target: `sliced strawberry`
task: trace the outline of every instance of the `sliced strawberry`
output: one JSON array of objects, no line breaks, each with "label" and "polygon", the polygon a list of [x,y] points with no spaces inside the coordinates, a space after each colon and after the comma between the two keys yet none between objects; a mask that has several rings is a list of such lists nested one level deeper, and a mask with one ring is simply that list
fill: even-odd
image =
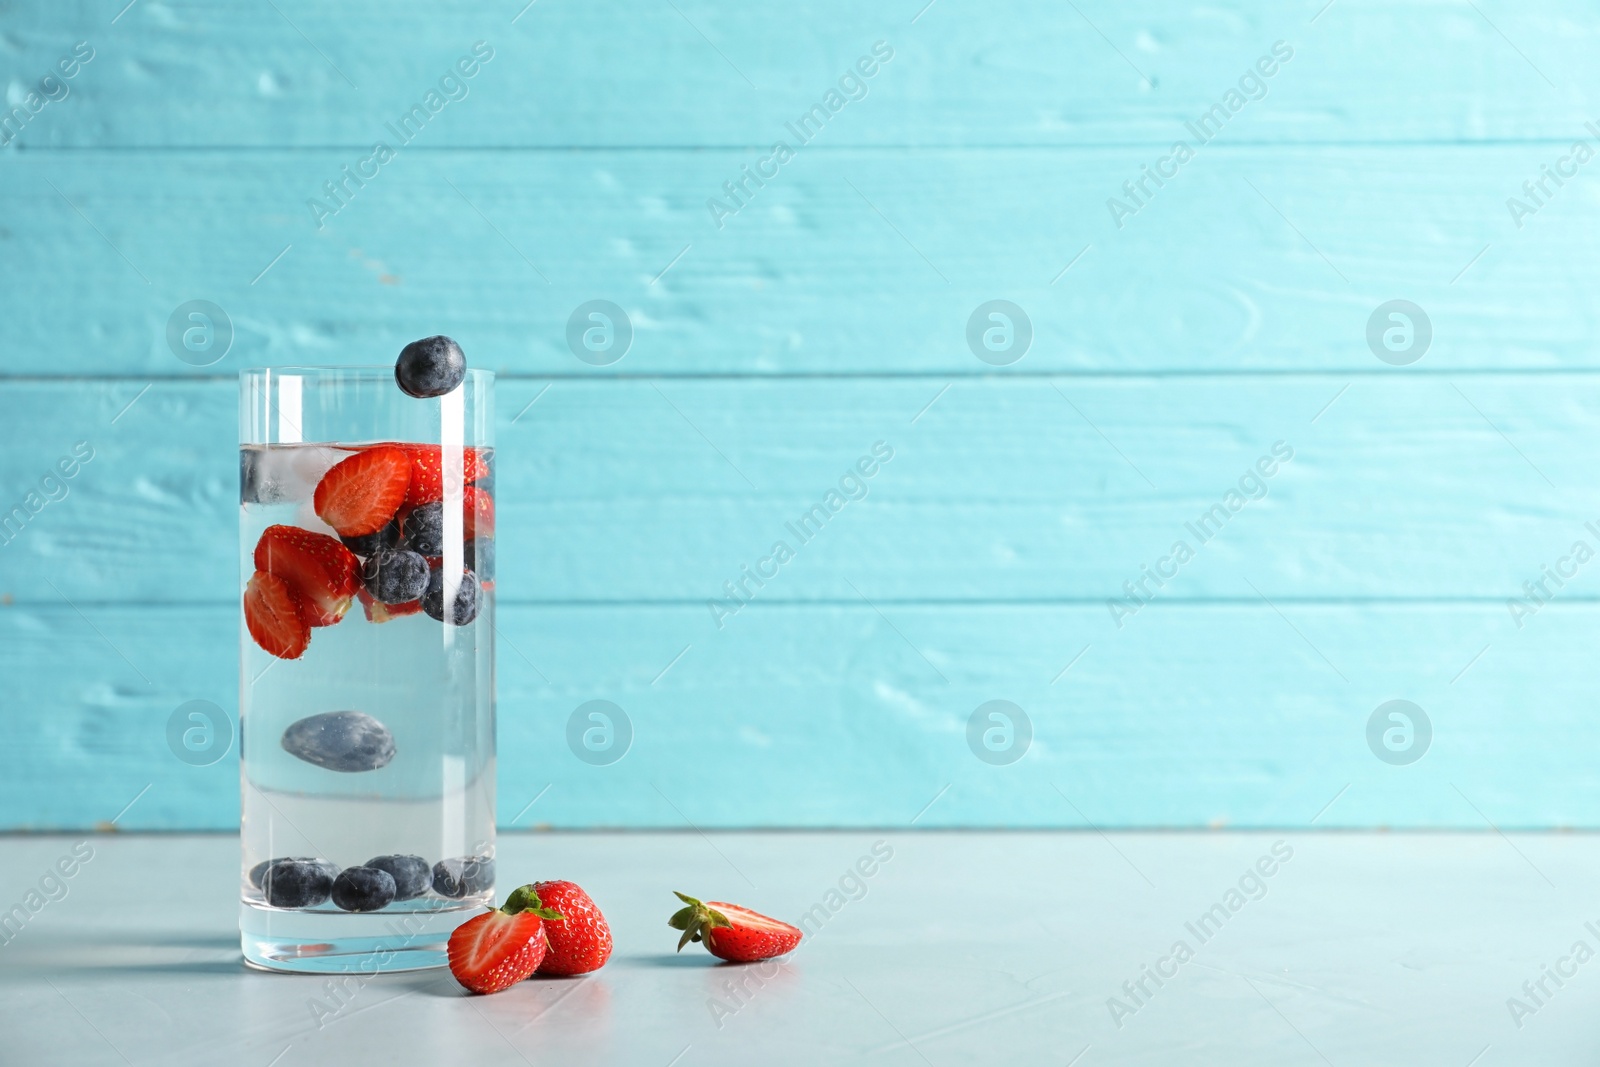
[{"label": "sliced strawberry", "polygon": [[283,579],[258,570],[248,582],[243,597],[243,611],[247,630],[259,647],[279,659],[297,659],[304,653],[310,641],[310,627],[304,617],[301,600]]},{"label": "sliced strawberry", "polygon": [[493,497],[485,490],[474,486],[467,486],[463,493],[463,511],[464,515],[463,530],[464,539],[471,540],[477,537],[492,537],[494,533],[495,517],[495,509]]},{"label": "sliced strawberry", "polygon": [[592,972],[604,965],[612,952],[613,944],[611,932],[601,912],[586,892],[571,881],[543,881],[532,886],[543,905],[559,912],[564,918],[545,921],[544,932],[550,949],[536,969],[538,974],[569,976]]},{"label": "sliced strawberry", "polygon": [[[406,503],[413,507],[442,500],[444,496],[443,451],[439,446],[409,444],[401,446],[411,455],[412,465],[410,487],[407,492]],[[471,484],[489,475],[490,469],[483,450],[466,447],[463,451],[463,484]]]},{"label": "sliced strawberry", "polygon": [[705,903],[681,893],[675,893],[687,905],[669,918],[669,926],[684,931],[678,946],[680,951],[687,943],[703,941],[713,955],[732,962],[753,962],[783,955],[793,950],[802,938],[802,931],[791,925],[739,906],[716,901]]},{"label": "sliced strawberry", "polygon": [[357,597],[363,606],[365,616],[370,623],[384,623],[400,617],[420,613],[422,608],[420,599],[396,604],[387,604],[376,600],[363,588],[357,591]]},{"label": "sliced strawberry", "polygon": [[314,627],[336,624],[349,609],[352,598],[361,588],[358,558],[334,537],[285,525],[273,525],[264,531],[255,549],[254,562],[257,569],[282,579],[299,597],[305,622]]},{"label": "sliced strawberry", "polygon": [[543,906],[533,886],[523,886],[513,891],[502,908],[468,920],[454,931],[448,942],[448,958],[451,972],[462,985],[472,992],[486,994],[501,991],[532,975],[544,958],[547,948],[543,922],[563,918],[559,912]]},{"label": "sliced strawberry", "polygon": [[354,537],[372,533],[386,526],[406,497],[411,477],[411,458],[403,449],[388,447],[379,447],[357,453],[339,462],[325,474],[315,490],[313,501],[316,514],[343,537]]}]

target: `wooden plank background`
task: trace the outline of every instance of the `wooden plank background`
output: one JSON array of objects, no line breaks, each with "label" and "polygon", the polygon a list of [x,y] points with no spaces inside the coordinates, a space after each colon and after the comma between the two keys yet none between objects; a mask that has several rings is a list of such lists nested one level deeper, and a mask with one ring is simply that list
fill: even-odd
[{"label": "wooden plank background", "polygon": [[[190,698],[237,710],[235,384],[242,365],[385,362],[410,338],[449,331],[499,383],[501,820],[519,826],[1206,826],[1597,826],[1590,679],[1600,608],[1588,567],[1520,621],[1506,606],[1600,522],[1591,473],[1597,442],[1595,161],[1532,198],[1521,188],[1587,142],[1598,20],[1582,3],[1044,3],[737,6],[729,3],[214,5],[73,2],[8,11],[0,35],[0,78],[14,107],[82,41],[94,52],[0,151],[0,241],[7,343],[0,364],[0,512],[19,502],[80,441],[95,458],[0,551],[0,828],[92,827],[149,786],[119,826],[226,829],[237,822],[237,758],[189,768],[165,750],[166,716]],[[719,626],[708,604],[879,440],[895,458],[748,606]],[[1139,614],[1118,620],[1106,606],[1279,441],[1294,455]],[[588,699],[613,699],[634,719],[635,746],[619,764],[591,768],[564,748],[565,718]],[[966,750],[965,720],[980,703],[1003,697],[1028,709],[1036,739],[1020,764],[990,768]],[[1366,717],[1390,698],[1413,699],[1433,717],[1433,750],[1408,768],[1381,764],[1365,746]],[[1002,368],[978,360],[964,338],[972,309],[998,297],[1023,306],[1036,333],[1024,359]],[[192,298],[221,304],[237,334],[221,362],[193,368],[166,347],[167,317]],[[567,317],[596,297],[624,307],[637,335],[620,363],[595,368],[567,349]],[[1368,317],[1395,297],[1424,307],[1434,336],[1420,363],[1390,367],[1367,347]],[[894,53],[808,144],[785,130],[878,43]],[[408,144],[386,131],[480,40],[494,53]],[[1207,144],[1187,130],[1280,40],[1294,52]],[[720,227],[705,203],[780,138],[795,155]],[[1195,153],[1120,226],[1105,203],[1182,139]],[[388,141],[395,156],[320,225],[306,201]]]}]

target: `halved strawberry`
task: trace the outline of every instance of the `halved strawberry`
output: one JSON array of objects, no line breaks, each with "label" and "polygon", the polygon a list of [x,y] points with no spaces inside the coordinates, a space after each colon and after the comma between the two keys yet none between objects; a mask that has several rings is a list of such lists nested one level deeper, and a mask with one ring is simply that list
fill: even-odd
[{"label": "halved strawberry", "polygon": [[406,498],[411,476],[411,458],[404,450],[392,447],[378,447],[349,456],[327,471],[315,490],[313,501],[316,514],[343,536],[352,537],[373,533],[386,525]]},{"label": "halved strawberry", "polygon": [[486,490],[473,486],[467,486],[463,493],[463,538],[470,541],[476,537],[492,537],[494,533],[495,519],[495,507],[493,498]]},{"label": "halved strawberry", "polygon": [[370,623],[384,623],[400,617],[420,613],[422,608],[420,599],[396,604],[386,604],[374,598],[363,588],[357,591],[357,597],[363,606],[365,616]]},{"label": "halved strawberry", "polygon": [[331,625],[340,621],[350,606],[351,598],[362,588],[357,557],[336,538],[286,525],[273,525],[264,531],[254,551],[255,569],[282,579],[299,596],[305,621],[312,627]]},{"label": "halved strawberry", "polygon": [[545,881],[534,884],[533,888],[544,905],[558,911],[564,918],[545,922],[544,929],[549,948],[536,973],[545,975],[570,976],[592,972],[604,965],[612,952],[613,940],[604,916],[585,891],[570,881]]},{"label": "halved strawberry", "polygon": [[793,950],[802,938],[802,931],[791,925],[739,906],[721,902],[705,903],[681,893],[674,893],[687,905],[669,918],[669,926],[684,931],[677,949],[691,942],[703,942],[713,955],[732,962],[753,962],[783,955]]},{"label": "halved strawberry", "polygon": [[448,942],[448,958],[451,971],[460,984],[472,992],[486,994],[501,991],[532,975],[544,958],[547,948],[543,921],[562,919],[560,912],[543,906],[533,886],[527,885],[513,891],[502,908],[468,920],[453,932]]},{"label": "halved strawberry", "polygon": [[[406,496],[406,503],[413,507],[442,500],[444,496],[443,467],[443,449],[434,445],[407,444],[401,446],[411,457],[412,465],[410,486]],[[490,469],[484,452],[475,448],[464,448],[463,453],[463,484],[471,484],[489,475]]]},{"label": "halved strawberry", "polygon": [[280,659],[297,659],[304,653],[310,641],[310,627],[304,617],[301,600],[284,580],[269,573],[257,571],[248,582],[243,595],[243,610],[246,627],[252,638],[263,650]]}]

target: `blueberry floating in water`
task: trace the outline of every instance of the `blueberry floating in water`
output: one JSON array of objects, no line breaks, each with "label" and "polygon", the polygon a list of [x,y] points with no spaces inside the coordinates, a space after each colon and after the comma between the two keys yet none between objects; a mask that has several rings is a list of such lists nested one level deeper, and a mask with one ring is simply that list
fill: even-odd
[{"label": "blueberry floating in water", "polygon": [[261,876],[261,887],[268,905],[283,908],[304,908],[317,906],[329,899],[338,869],[326,861],[291,858],[270,861]]},{"label": "blueberry floating in water", "polygon": [[483,581],[490,581],[494,579],[495,570],[494,566],[495,556],[494,540],[490,538],[480,538],[465,542],[464,551],[464,565],[474,572]]},{"label": "blueberry floating in water", "polygon": [[478,856],[444,859],[434,866],[432,881],[434,890],[442,896],[453,899],[458,899],[486,891],[494,885],[494,863],[493,858]]},{"label": "blueberry floating in water", "polygon": [[426,398],[442,396],[456,389],[464,379],[466,367],[464,354],[458,344],[449,337],[438,335],[412,342],[403,348],[396,364],[395,375],[398,386],[411,397]]},{"label": "blueberry floating in water", "polygon": [[427,560],[417,552],[404,549],[383,549],[370,556],[363,565],[362,576],[367,591],[377,600],[387,604],[397,604],[417,600],[427,589],[429,578],[429,568]]},{"label": "blueberry floating in water", "polygon": [[410,549],[425,556],[439,556],[443,554],[444,539],[443,520],[443,502],[439,501],[416,507],[407,518],[404,530],[405,541]]},{"label": "blueberry floating in water", "polygon": [[442,568],[430,570],[427,588],[421,599],[422,610],[433,619],[458,626],[468,625],[477,617],[480,598],[480,587],[478,577],[470,570],[463,569],[461,581],[447,610],[444,600],[445,595]]},{"label": "blueberry floating in water", "polygon": [[384,767],[394,758],[396,749],[392,734],[380,721],[360,711],[336,711],[309,716],[290,725],[283,734],[281,746],[297,758],[332,771],[350,773],[374,770]]},{"label": "blueberry floating in water", "polygon": [[372,858],[363,866],[386,872],[391,876],[395,885],[394,900],[401,901],[413,899],[426,893],[432,884],[432,874],[430,866],[423,857],[412,855],[386,855]]},{"label": "blueberry floating in water", "polygon": [[374,868],[361,866],[344,869],[334,880],[331,887],[331,896],[334,904],[342,910],[354,912],[378,911],[396,900],[396,882],[388,872]]},{"label": "blueberry floating in water", "polygon": [[359,556],[370,557],[385,549],[392,549],[399,543],[401,535],[399,524],[392,519],[388,524],[373,533],[351,537],[341,536],[340,540],[352,552]]}]

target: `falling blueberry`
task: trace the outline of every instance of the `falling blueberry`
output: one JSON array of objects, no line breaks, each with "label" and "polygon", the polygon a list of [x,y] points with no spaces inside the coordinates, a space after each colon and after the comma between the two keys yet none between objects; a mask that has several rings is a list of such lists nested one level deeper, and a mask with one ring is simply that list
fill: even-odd
[{"label": "falling blueberry", "polygon": [[495,552],[494,541],[491,537],[466,541],[464,549],[464,565],[478,575],[481,581],[493,581],[495,573]]},{"label": "falling blueberry", "polygon": [[468,625],[478,616],[480,599],[480,586],[478,578],[471,570],[463,569],[461,580],[447,612],[444,600],[444,584],[442,567],[430,570],[427,589],[421,598],[422,610],[433,619],[458,626]]},{"label": "falling blueberry", "polygon": [[488,891],[494,885],[494,862],[492,858],[479,856],[443,859],[433,867],[433,889],[442,896],[452,899],[458,899]]},{"label": "falling blueberry", "polygon": [[363,566],[363,578],[366,589],[377,600],[387,604],[398,604],[416,600],[426,591],[429,580],[429,566],[425,557],[415,551],[403,550],[381,550],[368,558]]},{"label": "falling blueberry", "polygon": [[331,896],[335,905],[342,910],[356,912],[378,911],[396,900],[396,881],[387,871],[362,866],[344,869],[331,884]]},{"label": "falling blueberry", "polygon": [[402,350],[396,364],[395,375],[399,387],[411,397],[426,398],[442,396],[457,388],[463,381],[466,368],[464,355],[457,342],[443,335],[425,338],[406,345]]},{"label": "falling blueberry", "polygon": [[291,724],[284,732],[281,743],[285,750],[302,760],[333,771],[352,773],[380,769],[394,758],[396,749],[392,734],[380,721],[359,711],[337,711],[310,716]]},{"label": "falling blueberry", "polygon": [[412,855],[386,855],[372,858],[363,866],[389,873],[395,885],[394,900],[399,901],[410,900],[427,892],[431,884],[431,868],[423,857]]},{"label": "falling blueberry", "polygon": [[268,905],[283,908],[304,908],[319,905],[329,898],[335,879],[336,867],[324,861],[289,858],[271,861],[261,876],[261,887]]},{"label": "falling blueberry", "polygon": [[385,549],[392,549],[399,543],[401,534],[398,522],[391,520],[388,524],[373,533],[357,536],[340,538],[346,547],[358,556],[370,557]]},{"label": "falling blueberry", "polygon": [[433,502],[415,508],[407,518],[404,529],[404,535],[407,546],[412,550],[426,556],[439,556],[443,554],[444,538],[443,502]]}]

